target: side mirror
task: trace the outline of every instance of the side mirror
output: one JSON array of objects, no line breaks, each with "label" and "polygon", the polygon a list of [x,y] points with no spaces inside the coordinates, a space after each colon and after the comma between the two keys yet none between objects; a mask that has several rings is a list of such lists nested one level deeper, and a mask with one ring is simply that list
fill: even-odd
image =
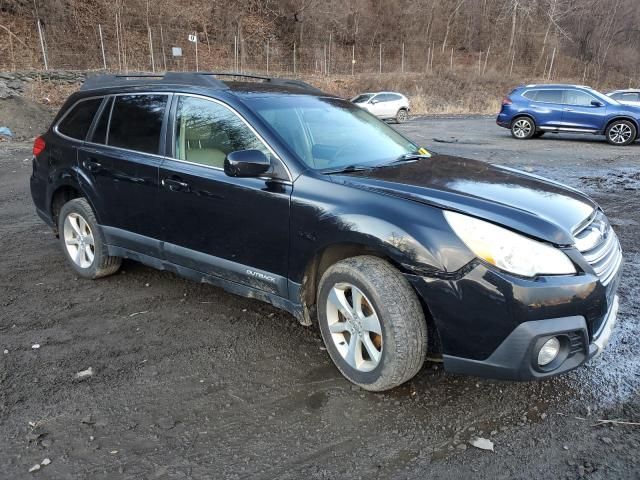
[{"label": "side mirror", "polygon": [[600,101],[594,100],[592,102],[591,100],[591,105],[595,107],[602,107],[603,105]]},{"label": "side mirror", "polygon": [[224,163],[224,170],[225,174],[231,177],[258,177],[266,173],[271,168],[271,163],[268,157],[260,150],[241,150],[232,152],[226,155]]}]

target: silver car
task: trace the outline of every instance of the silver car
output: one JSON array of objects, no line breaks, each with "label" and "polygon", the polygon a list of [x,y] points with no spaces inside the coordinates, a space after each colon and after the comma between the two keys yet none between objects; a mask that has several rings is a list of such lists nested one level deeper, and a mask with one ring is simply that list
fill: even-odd
[{"label": "silver car", "polygon": [[620,103],[625,104],[636,106],[640,106],[640,90],[636,89],[625,89],[621,90],[618,90],[607,93],[607,95]]},{"label": "silver car", "polygon": [[398,123],[403,123],[408,119],[410,110],[409,100],[404,95],[394,92],[378,92],[376,93],[362,93],[350,100],[351,102],[370,112],[377,117],[384,120],[394,120]]}]

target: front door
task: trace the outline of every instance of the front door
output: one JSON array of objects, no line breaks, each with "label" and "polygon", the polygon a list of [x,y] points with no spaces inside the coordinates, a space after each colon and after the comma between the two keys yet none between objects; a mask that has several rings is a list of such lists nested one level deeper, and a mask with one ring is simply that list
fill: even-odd
[{"label": "front door", "polygon": [[78,156],[79,169],[95,193],[96,205],[108,243],[113,244],[153,256],[158,255],[156,240],[160,233],[158,225],[158,174],[161,161],[161,142],[164,118],[169,98],[167,94],[115,95],[105,106],[88,141],[79,149]]},{"label": "front door", "polygon": [[[604,102],[586,92],[578,90],[566,90],[564,99],[565,107],[563,111],[563,127],[590,130],[599,130],[603,129],[606,118],[607,107],[605,106]],[[590,102],[598,102],[600,106],[594,105]]]},{"label": "front door", "polygon": [[[185,267],[286,297],[289,235],[289,205],[292,188],[286,171],[276,156],[238,114],[220,102],[195,96],[177,95],[174,101],[175,115],[171,145],[172,158],[165,159],[160,168],[160,187],[164,249],[168,260]],[[230,151],[259,149],[269,156],[275,166],[275,176],[280,178],[235,178],[227,176],[223,169],[225,157]]]}]

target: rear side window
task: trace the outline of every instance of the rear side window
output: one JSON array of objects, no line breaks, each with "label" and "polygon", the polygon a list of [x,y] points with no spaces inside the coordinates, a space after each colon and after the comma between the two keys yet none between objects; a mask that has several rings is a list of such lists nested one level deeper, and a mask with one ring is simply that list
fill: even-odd
[{"label": "rear side window", "polygon": [[160,138],[164,114],[167,102],[167,95],[126,95],[115,97],[109,128],[108,139],[108,145],[146,153],[157,154],[159,150]]},{"label": "rear side window", "polygon": [[539,102],[552,103],[562,103],[563,95],[563,90],[538,90],[535,101]]},{"label": "rear side window", "polygon": [[82,101],[76,104],[65,116],[58,126],[58,131],[62,134],[75,139],[84,140],[95,115],[103,99],[101,98],[95,98]]}]

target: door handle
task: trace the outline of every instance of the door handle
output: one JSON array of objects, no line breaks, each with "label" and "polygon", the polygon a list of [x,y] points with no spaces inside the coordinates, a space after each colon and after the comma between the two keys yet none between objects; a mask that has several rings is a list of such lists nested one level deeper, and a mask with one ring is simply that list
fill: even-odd
[{"label": "door handle", "polygon": [[102,168],[102,164],[98,162],[95,158],[90,157],[90,158],[84,160],[83,162],[83,166],[88,170],[92,172],[96,172]]},{"label": "door handle", "polygon": [[188,190],[189,184],[178,179],[165,178],[161,180],[162,187],[168,187],[172,191],[181,191]]},{"label": "door handle", "polygon": [[569,108],[565,108],[564,111],[570,112],[574,111],[573,109]]}]

